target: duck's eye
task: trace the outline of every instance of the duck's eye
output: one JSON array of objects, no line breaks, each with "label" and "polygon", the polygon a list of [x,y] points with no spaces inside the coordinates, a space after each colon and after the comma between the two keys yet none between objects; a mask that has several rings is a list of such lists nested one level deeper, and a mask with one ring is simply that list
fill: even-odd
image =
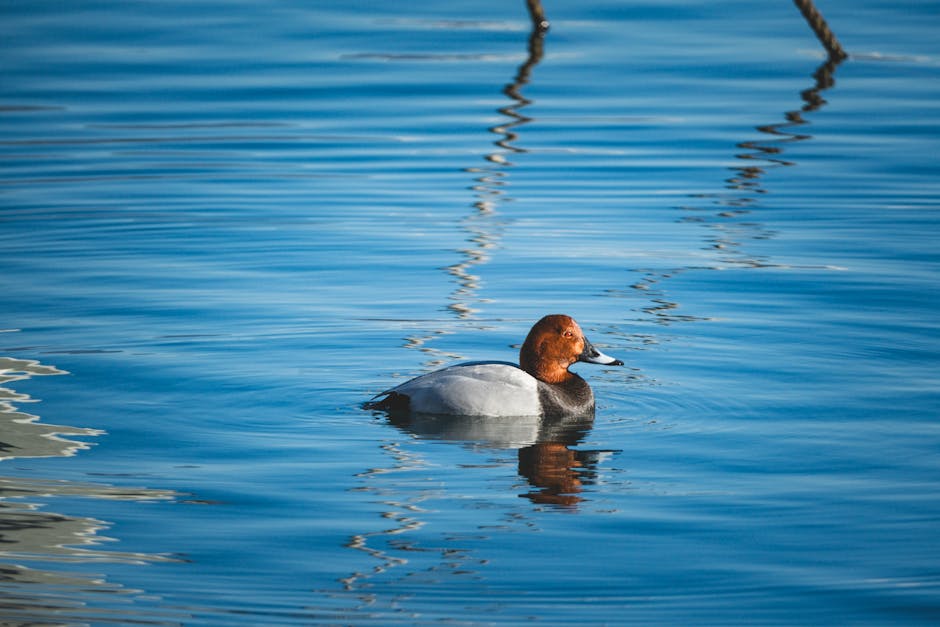
[{"label": "duck's eye", "polygon": [[570,338],[574,336],[573,332],[569,330],[567,330],[563,332],[563,336],[566,338]]}]

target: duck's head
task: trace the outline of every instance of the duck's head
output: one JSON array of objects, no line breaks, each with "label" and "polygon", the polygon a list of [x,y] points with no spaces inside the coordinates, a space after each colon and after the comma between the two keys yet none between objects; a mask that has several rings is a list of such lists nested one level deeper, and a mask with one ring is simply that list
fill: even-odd
[{"label": "duck's head", "polygon": [[574,375],[567,370],[573,364],[580,361],[605,365],[623,365],[622,361],[606,355],[595,348],[586,338],[577,322],[569,316],[561,314],[546,315],[532,327],[520,350],[520,367],[534,377],[547,383],[562,383]]}]

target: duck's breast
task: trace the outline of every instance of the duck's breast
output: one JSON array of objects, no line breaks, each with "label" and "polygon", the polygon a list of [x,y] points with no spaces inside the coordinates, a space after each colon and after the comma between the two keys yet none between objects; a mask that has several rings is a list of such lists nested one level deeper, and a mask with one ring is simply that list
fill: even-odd
[{"label": "duck's breast", "polygon": [[582,416],[593,415],[595,407],[594,395],[588,383],[579,376],[572,373],[571,377],[566,382],[558,384],[548,384],[541,381],[537,381],[540,403],[544,415],[552,417],[571,416]]},{"label": "duck's breast", "polygon": [[409,405],[412,412],[456,415],[496,416],[528,416],[541,414],[537,380],[514,364],[506,362],[472,362],[453,366],[418,377],[397,387],[392,391],[409,397]]}]

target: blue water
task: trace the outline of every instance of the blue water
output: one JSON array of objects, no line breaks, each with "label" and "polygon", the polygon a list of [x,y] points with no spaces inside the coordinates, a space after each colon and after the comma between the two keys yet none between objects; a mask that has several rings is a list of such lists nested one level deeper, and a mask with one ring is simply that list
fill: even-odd
[{"label": "blue water", "polygon": [[[832,63],[792,2],[545,3],[550,32],[533,35],[524,3],[177,2],[41,1],[4,3],[0,80],[0,443],[0,623],[14,625],[711,624],[936,624],[940,619],[940,48],[936,3],[820,0],[818,6],[850,56]],[[578,366],[599,399],[594,423],[534,425],[393,419],[361,408],[368,397],[408,377],[463,359],[512,359],[532,322],[555,311],[573,314],[599,349],[628,362],[625,368]]]}]

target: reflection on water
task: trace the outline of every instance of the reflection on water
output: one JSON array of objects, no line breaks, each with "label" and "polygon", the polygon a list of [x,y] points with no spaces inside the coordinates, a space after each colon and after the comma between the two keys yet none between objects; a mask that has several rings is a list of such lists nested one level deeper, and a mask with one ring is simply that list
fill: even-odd
[{"label": "reflection on water", "polygon": [[[521,494],[536,503],[574,507],[581,499],[576,494],[601,456],[595,452],[568,449],[580,441],[591,426],[591,419],[546,420],[530,417],[508,419],[472,418],[425,416],[388,416],[390,423],[414,437],[437,440],[495,449],[518,449],[519,474],[529,481],[530,487]],[[448,297],[447,309],[462,321],[474,320],[485,300],[479,296],[481,279],[474,269],[488,262],[492,251],[498,248],[506,223],[497,210],[499,205],[513,200],[506,192],[508,169],[513,166],[511,155],[527,152],[518,143],[520,128],[533,120],[521,111],[533,102],[522,94],[522,89],[531,79],[532,71],[544,56],[544,38],[550,25],[538,0],[527,0],[530,26],[525,59],[502,92],[510,101],[496,110],[505,120],[486,130],[497,137],[492,141],[496,149],[484,155],[485,165],[469,167],[465,171],[474,175],[472,211],[459,223],[468,245],[457,252],[464,258],[445,269],[458,285]],[[371,574],[355,573],[341,580],[348,591],[364,588],[366,578],[407,562],[405,558],[393,556],[368,544],[369,539],[377,537],[385,541],[421,527],[419,503],[428,496],[422,492],[405,501],[397,499],[381,501],[394,509],[382,513],[383,518],[394,522],[396,526],[376,532],[356,534],[346,546],[366,553],[378,561]],[[430,369],[461,356],[428,346],[428,342],[449,332],[440,328],[406,338],[406,347],[420,350],[434,357],[425,366]],[[382,446],[394,461],[391,468],[373,469],[359,476],[363,479],[416,468],[422,461],[393,443]],[[464,569],[472,556],[447,549],[446,560],[455,569]],[[397,550],[416,550],[405,542],[392,542]],[[373,485],[362,490],[377,491]]]},{"label": "reflection on water", "polygon": [[726,187],[734,194],[713,196],[721,209],[711,217],[716,219],[710,222],[702,217],[700,209],[686,207],[682,208],[694,214],[685,219],[701,223],[712,231],[706,239],[710,248],[720,254],[719,261],[721,265],[756,268],[780,266],[765,257],[747,252],[743,247],[743,241],[769,239],[775,234],[759,222],[736,220],[750,213],[759,201],[759,196],[769,192],[762,184],[763,177],[773,169],[797,165],[794,161],[782,158],[786,144],[812,139],[812,134],[797,132],[798,128],[809,124],[804,115],[820,108],[826,103],[820,93],[836,84],[832,75],[843,58],[830,56],[815,71],[813,86],[799,93],[804,103],[801,108],[785,112],[783,116],[786,121],[757,126],[757,130],[768,137],[740,142],[737,146],[746,151],[735,155],[742,163],[732,167],[735,174],[726,180]]},{"label": "reflection on water", "polygon": [[498,205],[513,200],[506,192],[508,170],[513,164],[509,157],[514,153],[525,153],[526,149],[517,144],[519,128],[530,122],[531,118],[521,112],[533,102],[522,94],[522,88],[529,83],[532,71],[544,55],[544,38],[548,28],[548,23],[538,0],[529,0],[527,4],[530,15],[531,27],[527,45],[527,57],[519,67],[512,81],[503,88],[502,93],[510,99],[510,103],[496,110],[506,120],[489,128],[489,132],[497,136],[493,143],[497,149],[485,155],[486,165],[467,168],[467,172],[476,175],[472,189],[476,198],[472,206],[474,210],[460,223],[471,246],[460,250],[463,260],[447,268],[448,272],[455,277],[458,286],[450,296],[449,309],[462,319],[469,318],[480,311],[473,304],[483,304],[477,293],[480,287],[480,277],[470,272],[475,266],[484,264],[489,260],[490,252],[498,246],[505,224],[498,214]]},{"label": "reflection on water", "polygon": [[639,270],[644,276],[630,287],[645,292],[653,303],[641,310],[662,324],[693,321],[701,318],[678,313],[679,303],[670,300],[658,284],[671,277],[690,270],[717,270],[727,267],[762,268],[781,266],[768,258],[749,251],[743,246],[745,241],[771,239],[775,234],[758,221],[741,219],[751,213],[762,195],[769,192],[762,184],[763,176],[774,168],[794,166],[795,162],[782,158],[785,144],[812,139],[812,135],[795,129],[810,124],[803,115],[818,110],[827,103],[820,94],[835,85],[834,72],[847,57],[833,32],[810,0],[795,0],[796,5],[826,50],[826,60],[813,72],[814,84],[799,93],[804,104],[798,109],[783,113],[784,121],[757,126],[756,130],[767,136],[757,140],[742,141],[736,146],[746,151],[735,155],[742,163],[731,167],[735,174],[725,180],[725,188],[733,191],[729,194],[697,194],[693,198],[713,200],[710,206],[691,205],[679,207],[685,214],[681,221],[698,223],[710,230],[705,239],[708,249],[719,256],[713,265],[675,268],[667,270]]},{"label": "reflection on water", "polygon": [[[76,373],[6,382],[0,515],[4,520],[0,622],[134,624],[147,618],[194,625],[583,623],[720,624],[743,620],[813,624],[913,623],[937,611],[936,506],[929,494],[937,476],[935,405],[936,257],[928,237],[937,221],[935,148],[937,47],[920,11],[863,6],[847,22],[856,39],[885,35],[881,46],[931,57],[915,64],[844,62],[808,78],[823,60],[787,55],[804,41],[816,45],[793,4],[602,3],[560,5],[549,33],[532,32],[517,3],[274,3],[127,3],[8,3],[2,116],[11,142],[0,142],[8,325],[26,329],[10,356],[47,360]],[[509,344],[532,310],[566,294],[606,325],[597,335],[634,348],[635,373],[591,373],[600,404],[595,424],[438,424],[431,418],[390,423],[355,408],[365,390],[404,364],[476,355],[475,342]],[[851,273],[763,270],[785,259],[852,265]],[[194,508],[139,485],[197,491],[220,506]],[[658,283],[629,289],[637,267],[649,267]],[[817,113],[837,72],[840,99]],[[178,550],[195,562],[168,564],[162,552]],[[620,288],[623,299],[598,298],[605,288]],[[870,18],[908,16],[884,28]],[[392,55],[348,55],[368,46]],[[724,320],[700,325],[690,313]]]},{"label": "reflection on water", "polygon": [[[19,393],[6,387],[0,387],[0,460],[21,457],[41,457],[70,456],[81,450],[88,448],[89,444],[81,441],[70,440],[59,436],[69,435],[76,436],[93,436],[102,435],[101,431],[89,429],[39,423],[37,416],[16,410],[14,403],[26,403],[35,402],[27,395]],[[50,366],[40,364],[35,361],[0,357],[0,386],[37,376],[63,375],[68,373]]]},{"label": "reflection on water", "polygon": [[[96,534],[107,527],[109,523],[89,518],[68,516],[39,510],[40,504],[20,501],[20,499],[46,499],[52,497],[76,497],[128,501],[150,501],[171,500],[175,494],[170,491],[119,487],[90,483],[0,477],[0,508],[5,526],[3,556],[9,560],[71,562],[109,562],[140,563],[156,561],[173,561],[169,556],[117,551],[105,551],[94,548],[111,539]],[[43,578],[57,579],[58,574],[44,573]],[[30,570],[33,580],[37,571]],[[6,570],[7,577],[13,571]],[[22,567],[9,567],[16,570]]]},{"label": "reflection on water", "polygon": [[[812,136],[794,130],[809,123],[802,117],[826,104],[820,93],[834,85],[833,72],[846,55],[811,2],[797,0],[796,4],[827,49],[827,60],[814,72],[814,85],[800,93],[804,104],[800,109],[784,113],[785,121],[756,127],[767,139],[740,142],[737,147],[746,151],[736,155],[741,162],[724,184],[733,194],[696,195],[713,201],[712,207],[681,207],[688,215],[682,220],[700,223],[711,231],[706,238],[709,250],[720,254],[714,265],[657,270],[640,270],[645,276],[630,287],[644,291],[651,303],[642,310],[663,325],[702,319],[678,313],[679,304],[668,299],[657,284],[679,273],[699,269],[713,270],[728,266],[757,268],[775,266],[771,260],[746,251],[743,242],[771,238],[774,234],[757,221],[742,219],[766,192],[761,179],[771,168],[795,165],[781,157],[785,143],[808,140]],[[519,495],[537,504],[574,509],[584,500],[580,492],[596,478],[599,462],[618,451],[582,450],[572,448],[582,442],[593,426],[593,419],[552,420],[529,417],[511,419],[500,418],[397,415],[388,417],[389,423],[415,438],[448,442],[477,449],[516,450],[519,476],[527,482]],[[512,155],[527,152],[518,144],[519,128],[533,120],[521,111],[533,102],[521,93],[544,54],[544,38],[549,25],[537,0],[528,1],[532,26],[527,47],[527,58],[503,92],[511,102],[497,110],[507,120],[487,129],[498,137],[493,143],[498,149],[486,155],[486,165],[467,169],[475,175],[473,212],[460,223],[471,246],[459,251],[464,259],[446,269],[458,282],[447,307],[461,320],[471,320],[479,311],[481,278],[472,271],[489,260],[492,250],[497,248],[505,223],[498,214],[498,205],[512,200],[505,190]],[[395,508],[382,515],[397,524],[389,529],[355,536],[347,546],[368,553],[379,562],[373,575],[408,561],[368,545],[369,537],[393,537],[421,528],[419,503],[428,496],[421,494],[406,502],[392,499],[383,502]],[[394,443],[385,447],[396,462],[392,468],[375,469],[363,474],[362,478],[417,468],[423,463]],[[438,356],[428,367],[438,366],[448,357],[456,357],[428,347],[426,342],[447,332],[439,329],[429,335],[409,337],[406,345]],[[368,575],[357,573],[343,580],[347,590],[357,590]]]},{"label": "reflection on water", "polygon": [[[522,88],[530,82],[532,71],[544,56],[544,40],[549,24],[538,0],[528,0],[527,5],[531,24],[525,60],[518,68],[512,80],[501,91],[511,101],[496,110],[505,120],[486,130],[497,137],[492,143],[497,148],[484,155],[485,165],[466,167],[466,172],[474,175],[472,190],[475,199],[470,206],[471,210],[458,224],[468,245],[456,251],[463,259],[445,268],[456,283],[456,287],[448,297],[447,309],[461,321],[473,320],[487,300],[478,294],[482,284],[481,277],[475,273],[475,267],[486,264],[497,247],[508,222],[498,211],[499,205],[513,201],[506,189],[508,182],[508,169],[514,165],[510,158],[512,154],[525,153],[526,149],[517,144],[519,128],[533,120],[521,111],[534,102],[522,95]],[[443,351],[427,344],[431,341],[450,332],[439,327],[426,334],[411,336],[406,339],[406,347],[420,349],[433,357],[425,366],[430,369],[463,356]]]},{"label": "reflection on water", "polygon": [[[732,168],[737,174],[726,180],[726,188],[737,191],[738,195],[721,198],[720,203],[729,209],[717,214],[722,218],[732,218],[749,213],[747,208],[759,200],[750,194],[764,194],[768,191],[762,187],[761,180],[766,173],[775,168],[793,166],[795,162],[781,158],[786,144],[812,139],[811,134],[796,132],[798,128],[810,124],[803,115],[817,110],[827,103],[820,94],[835,85],[834,72],[847,55],[821,15],[809,0],[797,0],[797,4],[812,29],[824,46],[827,53],[826,60],[815,70],[813,86],[801,92],[800,96],[804,103],[800,109],[784,112],[785,121],[758,126],[756,130],[770,137],[764,139],[740,142],[737,146],[747,151],[734,156],[744,162]],[[712,225],[718,233],[709,240],[712,247],[725,253],[724,262],[751,267],[758,267],[772,265],[765,259],[751,255],[745,255],[740,252],[740,240],[746,237],[750,239],[764,239],[772,237],[772,233],[756,223],[740,223],[738,230],[740,235],[734,234],[735,228],[717,223]]]},{"label": "reflection on water", "polygon": [[464,417],[407,414],[389,416],[389,422],[403,431],[419,438],[443,441],[484,449],[517,449],[519,475],[527,480],[529,486],[520,494],[535,503],[549,505],[574,506],[583,500],[578,494],[584,484],[590,484],[596,473],[597,464],[607,455],[616,451],[576,450],[570,448],[582,442],[592,428],[593,417],[542,418],[529,416],[517,417]]},{"label": "reflection on water", "polygon": [[[43,510],[44,502],[57,497],[75,497],[125,501],[161,501],[174,499],[172,491],[110,486],[94,483],[0,476],[0,561],[0,588],[3,592],[5,624],[44,624],[91,620],[122,622],[131,618],[131,613],[102,618],[93,607],[75,607],[73,598],[91,592],[135,594],[140,591],[126,589],[95,574],[72,570],[68,572],[38,568],[35,563],[80,564],[84,565],[105,562],[137,564],[180,560],[171,556],[99,549],[100,545],[113,540],[98,533],[110,526],[107,522],[88,517],[67,515]],[[0,386],[0,435],[4,460],[41,457],[69,456],[89,447],[88,443],[67,439],[61,436],[98,436],[104,433],[97,430],[40,423],[38,416],[19,411],[15,404],[37,402],[28,395]],[[37,376],[64,375],[65,371],[30,360],[0,357],[0,383],[5,385]]]},{"label": "reflection on water", "polygon": [[[357,591],[365,586],[365,580],[369,577],[386,572],[390,568],[408,563],[405,558],[392,556],[388,552],[372,547],[369,543],[369,538],[378,537],[388,539],[419,528],[424,524],[415,516],[422,511],[419,504],[427,496],[423,493],[405,500],[388,498],[381,489],[367,483],[357,491],[372,493],[382,497],[381,504],[387,508],[381,515],[383,519],[388,521],[392,526],[373,532],[356,533],[347,543],[345,547],[364,552],[377,562],[369,573],[355,572],[341,579],[345,589],[349,591]],[[387,443],[382,446],[383,451],[394,460],[393,466],[370,469],[358,475],[362,479],[367,480],[376,476],[411,470],[420,465],[420,460],[394,443]]]}]

